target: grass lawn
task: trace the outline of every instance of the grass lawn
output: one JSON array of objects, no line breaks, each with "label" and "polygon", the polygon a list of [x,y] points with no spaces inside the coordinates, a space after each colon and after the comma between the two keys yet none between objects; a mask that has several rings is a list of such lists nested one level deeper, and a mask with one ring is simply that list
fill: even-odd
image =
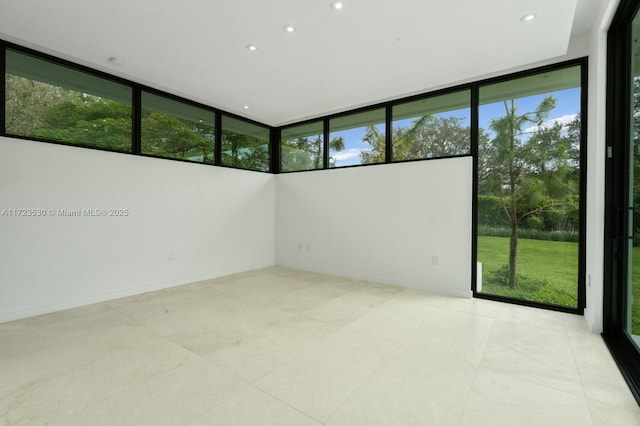
[{"label": "grass lawn", "polygon": [[509,238],[498,237],[478,236],[478,261],[483,264],[483,277],[482,292],[486,293],[556,305],[571,307],[577,307],[578,270],[578,243],[523,239],[518,239],[517,273],[519,278],[515,289],[510,289],[507,285],[495,284],[494,274],[502,267],[508,264]]},{"label": "grass lawn", "polygon": [[[577,307],[578,244],[574,243],[524,239],[518,239],[518,256],[517,273],[529,278],[512,289],[507,286],[491,283],[492,275],[499,269],[508,263],[509,239],[501,237],[478,236],[478,259],[483,265],[483,293],[499,295],[509,297],[570,307]],[[640,335],[640,247],[634,247],[632,261],[633,303],[631,309],[631,332],[636,335]]]}]

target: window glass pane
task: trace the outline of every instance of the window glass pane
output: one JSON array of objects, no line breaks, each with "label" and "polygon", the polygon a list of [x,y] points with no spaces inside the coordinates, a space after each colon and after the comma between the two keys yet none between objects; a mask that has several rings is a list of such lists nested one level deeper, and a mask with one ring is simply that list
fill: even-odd
[{"label": "window glass pane", "polygon": [[263,171],[268,171],[270,166],[269,139],[269,129],[261,126],[222,115],[222,164],[235,167]]},{"label": "window glass pane", "polygon": [[457,155],[465,155],[470,153],[470,90],[434,97],[393,106],[393,124],[392,143],[393,161],[441,157]]},{"label": "window glass pane", "polygon": [[306,170],[323,168],[324,145],[323,140],[323,121],[282,129],[281,136],[281,171],[287,171]]},{"label": "window glass pane", "polygon": [[7,134],[66,142],[81,145],[123,151],[132,151],[132,91],[131,87],[8,49],[6,53],[6,119],[5,123]]},{"label": "window glass pane", "polygon": [[329,167],[340,167],[352,165],[380,163],[385,162],[385,109],[376,110],[359,113],[336,118],[330,120],[329,154],[330,159]]},{"label": "window glass pane", "polygon": [[215,113],[201,108],[146,92],[142,92],[142,127],[141,131],[142,147],[142,153],[158,156],[213,164],[214,160],[215,134]]},{"label": "window glass pane", "polygon": [[478,167],[478,230],[477,245],[478,271],[477,292],[573,308],[578,307],[580,219],[581,81],[580,67],[576,66],[482,87],[480,91]]},{"label": "window glass pane", "polygon": [[632,55],[628,63],[631,73],[630,92],[630,138],[627,142],[629,155],[627,170],[627,219],[628,237],[627,241],[628,249],[626,261],[627,265],[626,284],[626,322],[625,329],[631,336],[636,345],[640,348],[640,54],[640,14],[636,14],[631,25],[632,37]]}]

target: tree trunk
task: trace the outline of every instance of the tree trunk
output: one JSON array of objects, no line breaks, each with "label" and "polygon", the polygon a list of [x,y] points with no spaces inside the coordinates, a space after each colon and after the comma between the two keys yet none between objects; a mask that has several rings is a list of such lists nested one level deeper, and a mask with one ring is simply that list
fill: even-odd
[{"label": "tree trunk", "polygon": [[316,141],[313,143],[315,143],[317,148],[314,163],[314,169],[319,169],[322,161],[322,165],[324,161],[323,151],[322,153],[323,144],[322,140],[318,137]]},{"label": "tree trunk", "polygon": [[511,109],[507,108],[507,113],[510,118],[510,132],[509,136],[510,140],[509,165],[509,179],[510,201],[510,221],[511,229],[510,236],[509,259],[509,287],[513,290],[516,286],[516,266],[517,256],[518,234],[518,218],[517,211],[516,188],[517,171],[515,169],[515,146],[516,142],[514,116],[515,110],[514,101],[511,99]]},{"label": "tree trunk", "polygon": [[512,289],[516,287],[516,267],[517,253],[518,237],[517,214],[514,185],[512,183],[511,196],[511,231],[510,235],[509,258],[509,287]]}]

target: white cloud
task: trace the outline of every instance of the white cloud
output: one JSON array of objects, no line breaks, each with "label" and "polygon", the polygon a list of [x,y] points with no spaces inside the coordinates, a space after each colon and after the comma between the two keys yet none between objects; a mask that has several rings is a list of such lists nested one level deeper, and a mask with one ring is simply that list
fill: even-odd
[{"label": "white cloud", "polygon": [[337,161],[335,162],[346,161],[351,160],[356,158],[360,158],[362,152],[366,150],[356,148],[352,148],[350,149],[349,149],[332,154],[332,158],[333,158]]},{"label": "white cloud", "polygon": [[573,121],[577,116],[577,114],[567,114],[569,115],[564,115],[560,117],[554,118],[545,122],[540,126],[532,126],[524,130],[524,133],[532,133],[536,132],[540,128],[549,128],[553,127],[556,123],[560,124],[563,128]]}]

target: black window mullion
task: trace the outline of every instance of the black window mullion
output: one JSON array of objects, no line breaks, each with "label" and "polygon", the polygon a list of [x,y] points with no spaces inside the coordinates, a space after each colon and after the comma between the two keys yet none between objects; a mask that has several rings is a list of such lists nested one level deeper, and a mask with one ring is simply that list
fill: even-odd
[{"label": "black window mullion", "polygon": [[222,162],[222,117],[221,113],[216,111],[215,116],[215,136],[214,159],[214,163],[216,166],[220,166]]},{"label": "black window mullion", "polygon": [[386,106],[385,115],[385,129],[386,127],[385,136],[385,163],[389,163],[393,161],[392,131],[392,104]]},{"label": "black window mullion", "polygon": [[474,83],[471,87],[470,114],[470,151],[473,161],[473,180],[472,184],[473,188],[472,205],[472,252],[471,273],[472,271],[471,289],[473,294],[477,295],[477,249],[478,215],[478,174],[479,160],[478,156],[479,152],[479,85]]},{"label": "black window mullion", "polygon": [[0,109],[0,135],[6,135],[6,70],[6,46],[0,43],[0,71],[2,74],[2,81],[0,81],[0,98],[1,102]]},{"label": "black window mullion", "polygon": [[579,245],[579,275],[578,298],[578,307],[583,313],[586,306],[586,265],[587,229],[586,225],[587,209],[587,154],[588,96],[588,60],[583,60],[581,67],[581,89],[580,122],[581,126],[580,131],[580,170],[579,227],[580,240]]},{"label": "black window mullion", "polygon": [[329,118],[324,118],[323,139],[323,168],[325,169],[329,168],[329,139],[330,135],[329,122]]},{"label": "black window mullion", "polygon": [[270,172],[276,174],[280,172],[281,162],[281,132],[279,128],[270,128]]},{"label": "black window mullion", "polygon": [[139,86],[134,86],[132,93],[132,127],[133,125],[132,134],[132,152],[137,155],[141,154],[142,123],[142,92]]}]

